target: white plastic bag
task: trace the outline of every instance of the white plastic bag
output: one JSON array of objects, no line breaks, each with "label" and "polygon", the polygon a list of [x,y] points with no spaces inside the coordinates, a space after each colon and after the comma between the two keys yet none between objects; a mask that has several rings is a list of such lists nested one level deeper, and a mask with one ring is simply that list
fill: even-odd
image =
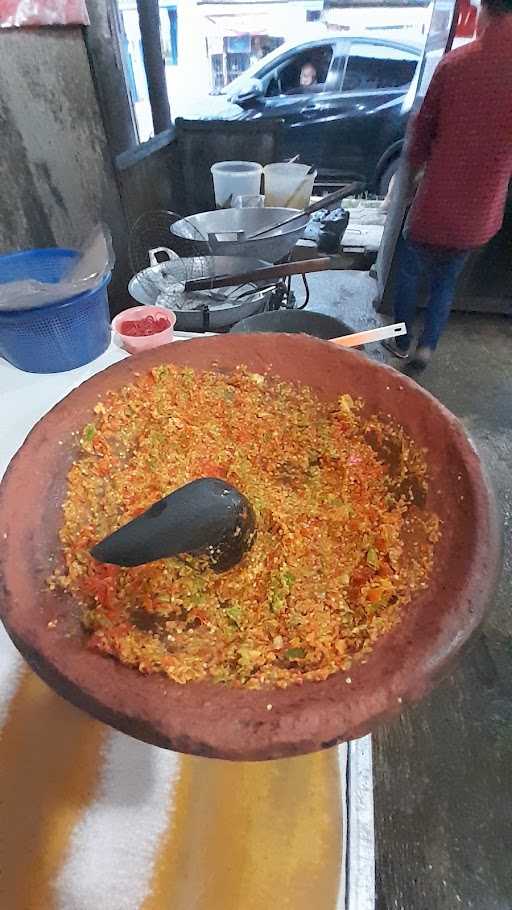
[{"label": "white plastic bag", "polygon": [[115,261],[110,231],[106,225],[98,224],[87,238],[80,250],[78,258],[71,260],[69,268],[57,283],[46,283],[31,279],[27,279],[0,284],[0,310],[22,310],[35,308],[80,294],[100,285],[107,274],[112,271]]}]

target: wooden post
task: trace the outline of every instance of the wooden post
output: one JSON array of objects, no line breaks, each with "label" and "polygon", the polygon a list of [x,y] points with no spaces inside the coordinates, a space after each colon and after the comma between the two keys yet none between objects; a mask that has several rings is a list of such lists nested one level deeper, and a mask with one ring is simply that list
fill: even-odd
[{"label": "wooden post", "polygon": [[165,74],[165,66],[162,54],[160,35],[160,16],[158,0],[137,0],[142,47],[155,135],[171,127],[171,119]]},{"label": "wooden post", "polygon": [[131,98],[126,84],[120,35],[119,14],[114,0],[87,0],[91,23],[89,27],[84,29],[85,41],[110,151],[113,157],[137,146],[138,141],[135,117]]}]

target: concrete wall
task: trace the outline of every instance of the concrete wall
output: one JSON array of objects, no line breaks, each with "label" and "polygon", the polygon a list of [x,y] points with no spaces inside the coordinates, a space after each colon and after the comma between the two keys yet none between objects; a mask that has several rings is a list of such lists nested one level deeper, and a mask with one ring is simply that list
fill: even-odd
[{"label": "concrete wall", "polygon": [[95,92],[82,32],[78,27],[0,31],[0,252],[30,247],[58,245],[73,246],[78,245],[98,219],[106,222],[112,231],[118,264],[111,287],[111,298],[117,311],[124,299],[127,275],[127,227]]}]

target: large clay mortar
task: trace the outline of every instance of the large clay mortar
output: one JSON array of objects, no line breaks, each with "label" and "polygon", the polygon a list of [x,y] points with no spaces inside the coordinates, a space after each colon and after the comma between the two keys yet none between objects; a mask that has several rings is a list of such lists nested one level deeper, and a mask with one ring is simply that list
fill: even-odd
[{"label": "large clay mortar", "polygon": [[[165,748],[231,760],[271,759],[321,749],[365,734],[426,694],[479,623],[492,598],[500,569],[500,536],[492,496],[477,455],[457,419],[424,390],[395,371],[367,360],[364,356],[306,336],[260,334],[223,336],[173,344],[123,361],[90,379],[57,405],[37,424],[12,462],[0,488],[0,612],[10,636],[33,669],[62,696],[99,719],[135,737]],[[348,673],[338,673],[324,681],[278,690],[245,691],[205,682],[180,686],[160,675],[144,676],[108,658],[86,650],[76,608],[69,597],[46,586],[51,561],[57,551],[67,471],[76,453],[75,431],[88,422],[100,394],[130,382],[135,374],[167,361],[200,369],[217,365],[230,369],[243,362],[255,371],[269,370],[285,379],[309,384],[322,397],[331,401],[344,392],[366,400],[369,412],[389,414],[427,451],[430,479],[427,507],[437,512],[443,522],[442,538],[436,547],[435,564],[429,586],[404,610],[402,622],[379,640],[365,663],[355,663]]]}]

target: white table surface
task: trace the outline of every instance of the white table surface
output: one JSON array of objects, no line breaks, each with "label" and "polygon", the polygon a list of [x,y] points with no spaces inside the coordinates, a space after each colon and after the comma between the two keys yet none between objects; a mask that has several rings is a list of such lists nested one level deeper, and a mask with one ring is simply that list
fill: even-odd
[{"label": "white table surface", "polygon": [[[58,402],[87,379],[114,363],[129,356],[114,339],[105,353],[90,363],[71,371],[46,374],[27,373],[19,370],[0,357],[0,478],[2,477],[9,462],[36,422]],[[199,334],[176,332],[174,341],[205,337]]]}]

